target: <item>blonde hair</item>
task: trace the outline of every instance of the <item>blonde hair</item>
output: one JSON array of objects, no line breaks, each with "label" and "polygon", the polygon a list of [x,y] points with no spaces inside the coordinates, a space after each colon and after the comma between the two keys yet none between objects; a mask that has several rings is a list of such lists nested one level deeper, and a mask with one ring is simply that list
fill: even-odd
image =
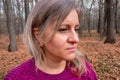
[{"label": "blonde hair", "polygon": [[[78,13],[79,16],[80,14],[77,7],[74,3],[73,1],[69,0],[41,0],[43,1],[39,1],[32,10],[28,17],[24,31],[24,35],[23,36],[24,42],[30,54],[34,57],[35,61],[35,64],[39,64],[39,65],[44,62],[44,48],[37,43],[35,36],[32,31],[34,27],[39,29],[39,35],[41,39],[43,37],[46,30],[48,26],[49,25],[53,22],[55,21],[56,22],[54,28],[54,29],[48,37],[44,40],[43,45],[50,40],[51,40],[55,33],[57,29],[58,29],[65,18],[69,13],[72,9],[76,9],[76,10]],[[77,75],[82,75],[86,70],[86,66],[81,53],[78,51],[76,51],[76,56],[74,60],[73,61],[69,61],[68,64],[68,66],[74,74],[75,71],[75,73],[77,72],[76,76]]]}]

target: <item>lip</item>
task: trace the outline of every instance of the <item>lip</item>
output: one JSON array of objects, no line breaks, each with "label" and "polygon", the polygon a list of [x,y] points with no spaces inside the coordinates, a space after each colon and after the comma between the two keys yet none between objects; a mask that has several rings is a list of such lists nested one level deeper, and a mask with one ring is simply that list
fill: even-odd
[{"label": "lip", "polygon": [[66,49],[66,50],[74,52],[76,51],[76,47],[70,47]]}]

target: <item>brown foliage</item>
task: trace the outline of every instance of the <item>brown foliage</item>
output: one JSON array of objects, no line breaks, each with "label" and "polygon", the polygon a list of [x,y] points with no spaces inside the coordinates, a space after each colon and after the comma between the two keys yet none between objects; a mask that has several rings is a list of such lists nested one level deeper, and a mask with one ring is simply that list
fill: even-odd
[{"label": "brown foliage", "polygon": [[[120,35],[117,35],[116,38],[116,43],[114,44],[104,44],[102,40],[99,40],[99,39],[98,35],[94,35],[90,37],[87,36],[81,37],[80,38],[80,42],[78,46],[78,47],[85,57],[91,64],[95,70],[99,79],[100,80],[119,80],[120,78],[120,47]],[[28,54],[23,45],[23,43],[21,37],[22,36],[19,36],[17,37],[18,41],[17,45],[18,45],[19,50],[15,52],[8,52],[7,49],[9,42],[9,40],[7,36],[0,36],[0,80],[3,78],[3,77],[9,70],[25,61],[30,58],[31,58],[30,54]]]}]

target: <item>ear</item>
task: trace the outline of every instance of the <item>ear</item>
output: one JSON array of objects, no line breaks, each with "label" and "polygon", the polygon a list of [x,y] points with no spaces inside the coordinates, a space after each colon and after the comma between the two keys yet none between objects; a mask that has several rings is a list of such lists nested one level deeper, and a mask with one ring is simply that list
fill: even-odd
[{"label": "ear", "polygon": [[33,30],[32,31],[34,36],[36,40],[40,45],[41,47],[42,45],[42,40],[39,35],[39,29],[37,28],[33,28]]},{"label": "ear", "polygon": [[33,28],[32,32],[34,36],[38,41],[39,39],[39,32],[38,28]]}]

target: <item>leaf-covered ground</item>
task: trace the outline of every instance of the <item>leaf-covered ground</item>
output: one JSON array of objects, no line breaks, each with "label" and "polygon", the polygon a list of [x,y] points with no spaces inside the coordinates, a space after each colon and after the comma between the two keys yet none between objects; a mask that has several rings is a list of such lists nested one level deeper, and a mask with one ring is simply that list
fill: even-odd
[{"label": "leaf-covered ground", "polygon": [[[97,33],[93,33],[91,37],[90,37],[86,34],[87,35],[83,35],[83,37],[80,37],[80,42],[78,46],[78,47],[85,57],[91,64],[95,70],[99,79],[100,80],[120,80],[120,35],[116,35],[115,38],[116,36],[116,43],[114,44],[103,44],[103,40],[100,40],[98,35],[95,34]],[[7,47],[9,43],[9,40],[7,36],[2,36],[1,34],[0,39],[0,80],[2,80],[2,79],[7,72],[14,67],[20,64],[30,58],[32,57],[26,52],[25,47],[24,48],[22,41],[21,36],[17,36],[17,41],[18,39],[17,43],[19,50],[15,52],[9,52],[7,51]]]}]

